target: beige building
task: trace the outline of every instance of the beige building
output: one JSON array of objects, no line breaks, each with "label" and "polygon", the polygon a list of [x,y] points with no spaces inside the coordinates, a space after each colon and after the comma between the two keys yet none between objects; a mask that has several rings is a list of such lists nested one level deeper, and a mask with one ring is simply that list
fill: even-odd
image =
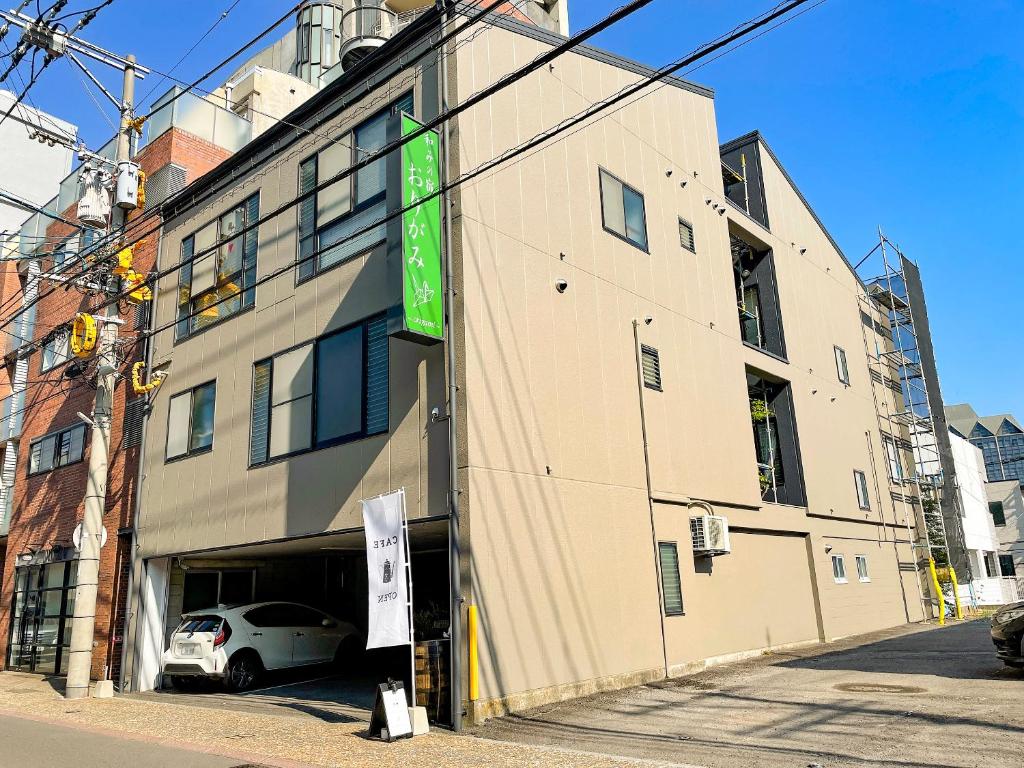
[{"label": "beige building", "polygon": [[[908,434],[882,435],[878,403],[899,395],[869,375],[869,357],[892,346],[860,297],[864,286],[760,134],[751,134],[719,147],[712,92],[674,79],[613,112],[461,185],[452,193],[451,252],[455,294],[444,344],[428,345],[388,334],[403,290],[395,281],[395,230],[372,225],[397,207],[387,164],[370,166],[237,235],[381,146],[398,111],[426,122],[438,114],[442,82],[432,53],[407,70],[385,44],[355,72],[342,74],[288,117],[166,205],[160,269],[173,268],[156,291],[152,365],[171,372],[152,400],[146,431],[135,578],[133,688],[160,685],[159,652],[183,612],[216,603],[282,599],[306,603],[366,625],[365,566],[359,499],[405,487],[409,508],[417,639],[444,643],[449,622],[449,498],[457,495],[461,513],[458,611],[480,616],[475,638],[462,625],[452,657],[462,663],[455,696],[478,718],[606,688],[681,674],[715,662],[921,620],[925,609],[912,548],[917,508],[903,494],[911,460]],[[645,67],[583,45],[458,116],[447,175],[455,179],[649,73]],[[496,15],[460,38],[447,65],[449,102],[455,105],[563,40],[541,27]],[[728,517],[729,553],[711,557],[694,551],[695,527],[708,512]],[[448,343],[455,351],[457,490],[449,484]],[[400,33],[425,50],[439,22],[431,10]],[[478,645],[478,667],[467,664],[470,640]]]}]

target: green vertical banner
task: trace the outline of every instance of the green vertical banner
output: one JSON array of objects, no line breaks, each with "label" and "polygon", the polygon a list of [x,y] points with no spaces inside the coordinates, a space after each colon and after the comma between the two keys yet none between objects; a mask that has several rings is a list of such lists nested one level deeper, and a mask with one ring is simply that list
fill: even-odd
[{"label": "green vertical banner", "polygon": [[[444,338],[444,301],[441,260],[441,197],[435,194],[440,187],[439,135],[436,131],[431,130],[403,145],[401,149],[402,189],[402,208],[407,209],[402,216],[403,295],[404,325],[407,332],[439,340]],[[420,123],[404,113],[401,117],[401,133],[404,138],[422,127]]]}]

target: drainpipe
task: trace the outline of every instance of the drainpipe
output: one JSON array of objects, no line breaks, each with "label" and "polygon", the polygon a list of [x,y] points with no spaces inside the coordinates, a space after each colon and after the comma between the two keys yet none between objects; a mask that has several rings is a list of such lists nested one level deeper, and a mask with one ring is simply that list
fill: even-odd
[{"label": "drainpipe", "polygon": [[[445,343],[447,349],[448,403],[448,432],[450,473],[449,482],[449,560],[451,597],[450,618],[450,658],[451,718],[453,730],[460,732],[463,726],[462,677],[462,599],[459,482],[457,447],[457,418],[458,388],[456,376],[456,352],[454,342],[454,317],[455,296],[452,245],[453,241],[451,221],[452,205],[451,195],[446,191],[443,197],[448,334]],[[448,56],[446,46],[442,46],[439,55],[441,115],[448,109],[449,99]],[[450,121],[445,121],[442,137],[443,183],[448,186],[451,138]],[[441,7],[441,34],[447,28],[449,16],[446,6]]]},{"label": "drainpipe", "polygon": [[[632,321],[637,377],[638,393],[644,460],[646,491],[649,513],[658,600],[658,608],[665,677],[669,677],[669,665],[663,606],[664,604],[661,586],[659,562],[659,553],[656,530],[653,503],[653,494],[650,467],[648,437],[646,421],[641,346],[639,336],[639,321],[635,317]],[[646,317],[645,322],[649,324],[653,320]]]}]

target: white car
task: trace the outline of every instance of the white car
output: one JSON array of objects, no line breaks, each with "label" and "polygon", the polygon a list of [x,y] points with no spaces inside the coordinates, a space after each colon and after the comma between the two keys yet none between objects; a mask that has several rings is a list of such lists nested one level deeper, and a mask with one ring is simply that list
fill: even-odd
[{"label": "white car", "polygon": [[188,688],[190,684],[203,679],[220,679],[228,690],[241,691],[250,688],[262,672],[325,663],[352,663],[363,652],[359,634],[354,626],[305,605],[282,602],[264,602],[198,611],[183,615],[181,623],[171,636],[169,648],[162,654],[162,670],[175,687]]}]

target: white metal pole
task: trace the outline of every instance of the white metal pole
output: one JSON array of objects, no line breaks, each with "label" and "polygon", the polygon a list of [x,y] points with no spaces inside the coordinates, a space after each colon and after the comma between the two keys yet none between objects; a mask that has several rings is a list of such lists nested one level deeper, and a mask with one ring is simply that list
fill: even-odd
[{"label": "white metal pole", "polygon": [[409,632],[410,656],[410,669],[411,673],[410,682],[410,694],[411,698],[410,705],[416,707],[415,656],[415,645],[413,615],[413,586],[411,568],[411,559],[406,498],[406,493],[404,487],[401,491],[402,505],[402,519],[405,554],[407,589],[407,601]]}]

